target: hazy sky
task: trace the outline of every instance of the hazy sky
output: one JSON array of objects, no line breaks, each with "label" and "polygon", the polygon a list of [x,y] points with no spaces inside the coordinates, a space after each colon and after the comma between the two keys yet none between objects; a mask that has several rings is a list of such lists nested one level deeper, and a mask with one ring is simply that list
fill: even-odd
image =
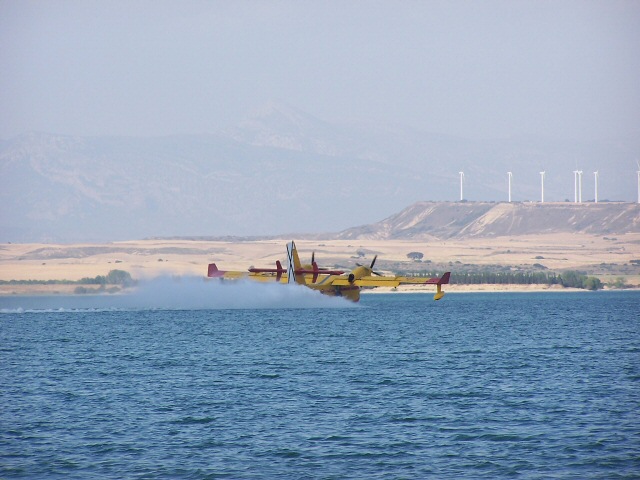
[{"label": "hazy sky", "polygon": [[640,1],[348,1],[121,1],[50,1],[0,0],[0,139],[31,130],[78,135],[159,135],[177,133],[206,133],[233,124],[270,101],[283,102],[326,120],[391,122],[411,125],[430,131],[479,138],[529,134],[582,139],[640,135]]}]

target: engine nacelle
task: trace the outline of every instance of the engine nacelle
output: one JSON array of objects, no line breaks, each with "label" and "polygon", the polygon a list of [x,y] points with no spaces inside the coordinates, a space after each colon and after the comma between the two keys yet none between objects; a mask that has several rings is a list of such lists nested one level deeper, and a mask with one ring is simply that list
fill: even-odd
[{"label": "engine nacelle", "polygon": [[366,276],[371,275],[371,269],[367,267],[363,266],[359,266],[352,270],[348,277],[349,282],[352,283],[355,281],[360,279]]}]

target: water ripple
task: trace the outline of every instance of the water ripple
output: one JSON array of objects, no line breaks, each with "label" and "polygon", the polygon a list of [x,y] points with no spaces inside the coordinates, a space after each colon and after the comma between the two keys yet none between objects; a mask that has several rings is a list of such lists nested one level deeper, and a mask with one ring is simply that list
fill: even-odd
[{"label": "water ripple", "polygon": [[640,357],[640,293],[602,294],[452,295],[439,304],[422,295],[377,295],[364,297],[360,309],[164,310],[20,312],[0,317],[0,478],[231,478],[235,479],[306,478],[636,478],[640,469]]}]

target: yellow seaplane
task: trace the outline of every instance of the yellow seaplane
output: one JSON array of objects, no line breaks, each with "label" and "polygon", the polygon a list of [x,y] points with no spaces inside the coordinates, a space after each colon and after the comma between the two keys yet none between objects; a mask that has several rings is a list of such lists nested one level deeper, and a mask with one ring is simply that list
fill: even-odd
[{"label": "yellow seaplane", "polygon": [[385,276],[373,270],[377,258],[376,254],[369,266],[357,264],[356,268],[348,272],[340,270],[332,270],[318,267],[313,254],[311,264],[302,265],[294,241],[287,244],[288,268],[284,268],[280,261],[276,261],[276,268],[250,268],[246,271],[226,271],[218,269],[215,263],[208,264],[208,278],[239,279],[245,278],[258,281],[275,281],[279,283],[293,283],[302,285],[330,296],[340,296],[355,302],[359,301],[361,287],[395,287],[408,284],[421,285],[431,284],[436,286],[435,300],[440,300],[445,293],[442,289],[442,284],[449,284],[450,272],[444,273],[441,277],[427,278],[421,277]]}]

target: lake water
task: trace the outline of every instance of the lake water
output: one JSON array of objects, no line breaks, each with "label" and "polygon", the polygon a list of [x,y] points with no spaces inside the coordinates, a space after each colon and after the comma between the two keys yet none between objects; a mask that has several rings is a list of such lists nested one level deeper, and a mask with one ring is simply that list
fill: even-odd
[{"label": "lake water", "polygon": [[300,288],[241,286],[223,288],[201,284],[157,285],[138,297],[80,297],[1,298],[0,308],[0,478],[182,478],[284,479],[402,478],[640,478],[640,292],[450,294],[438,303],[425,294],[365,294],[357,306]]}]

